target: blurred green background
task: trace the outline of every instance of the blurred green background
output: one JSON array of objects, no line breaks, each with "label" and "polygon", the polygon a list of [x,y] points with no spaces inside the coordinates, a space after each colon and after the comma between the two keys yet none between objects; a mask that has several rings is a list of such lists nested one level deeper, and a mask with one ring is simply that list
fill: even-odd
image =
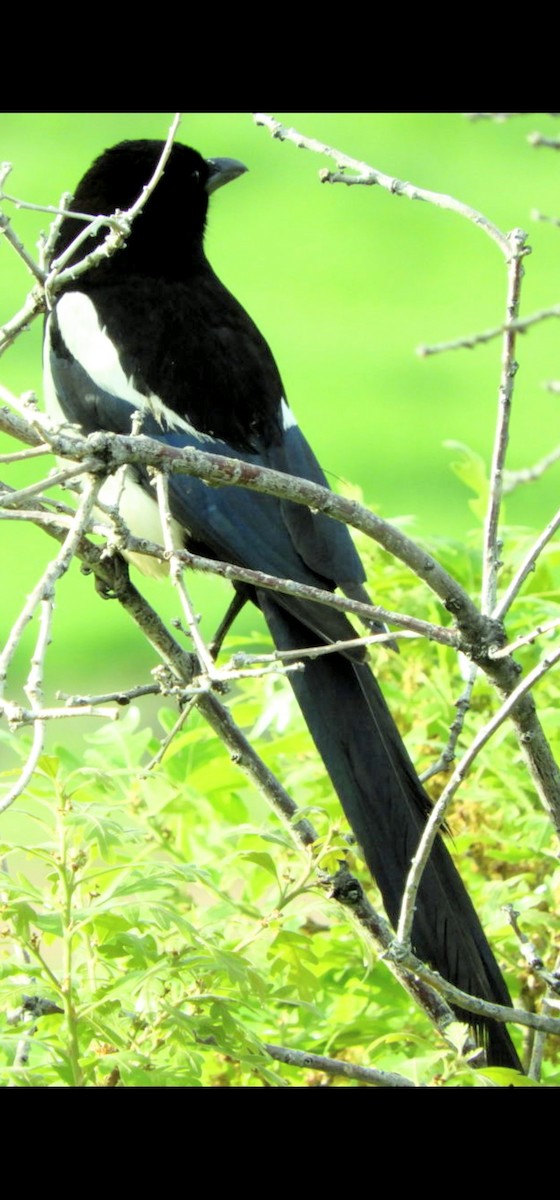
[{"label": "blurred green background", "polygon": [[[506,269],[498,247],[462,217],[373,188],[322,186],[317,177],[327,160],[274,140],[246,114],[185,114],[178,137],[208,155],[234,156],[245,162],[250,172],[213,198],[207,236],[207,255],[221,278],[253,316],[275,353],[290,401],[333,486],[344,480],[361,487],[366,502],[386,518],[414,515],[409,530],[418,537],[443,536],[460,540],[475,523],[467,492],[450,467],[457,454],[443,445],[449,439],[466,443],[490,460],[500,371],[500,342],[422,360],[415,355],[417,345],[450,339],[499,324],[504,318]],[[520,226],[529,230],[533,254],[527,259],[522,314],[558,302],[560,234],[552,225],[532,222],[530,209],[559,214],[558,159],[550,150],[530,148],[525,136],[535,127],[554,135],[557,122],[534,114],[505,123],[471,122],[459,114],[276,113],[277,118],[386,172],[426,188],[450,194],[480,210],[504,231]],[[7,186],[11,194],[39,204],[56,204],[104,148],[124,138],[165,138],[171,114],[111,113],[5,114],[0,118],[0,158],[14,164]],[[75,566],[59,588],[48,687],[93,689],[142,679],[154,659],[116,604],[101,602]],[[557,397],[543,390],[543,381],[560,375],[557,324],[552,319],[521,339],[508,466],[529,466],[558,441]],[[30,527],[2,522],[3,600],[0,619],[1,642],[52,550],[46,538]],[[0,380],[14,391],[41,390],[41,329],[38,321],[1,360]],[[542,525],[556,509],[560,466],[537,485],[521,489],[506,505],[511,524]],[[0,243],[0,324],[21,307],[31,280],[10,246]],[[210,636],[229,595],[226,584],[197,580],[193,588]],[[32,249],[48,218],[4,205],[20,238]],[[178,607],[167,584],[145,587],[153,603],[169,618]],[[40,476],[38,463],[2,472],[11,485]],[[244,629],[258,627],[258,614],[244,614]]]}]

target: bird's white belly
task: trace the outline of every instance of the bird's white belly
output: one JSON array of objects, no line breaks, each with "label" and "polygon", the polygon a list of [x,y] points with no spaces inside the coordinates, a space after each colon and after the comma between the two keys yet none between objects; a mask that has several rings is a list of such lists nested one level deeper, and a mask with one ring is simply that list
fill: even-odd
[{"label": "bird's white belly", "polygon": [[[118,512],[133,536],[146,539],[163,547],[164,541],[162,525],[158,504],[133,478],[131,470],[127,468],[124,477],[111,476],[103,483],[98,498],[105,504],[111,507],[118,507]],[[157,558],[132,551],[123,551],[124,557],[145,575],[156,578],[162,578],[168,575],[168,563]],[[171,519],[171,528],[173,544],[176,548],[182,548],[184,544],[181,527],[175,520]]]}]

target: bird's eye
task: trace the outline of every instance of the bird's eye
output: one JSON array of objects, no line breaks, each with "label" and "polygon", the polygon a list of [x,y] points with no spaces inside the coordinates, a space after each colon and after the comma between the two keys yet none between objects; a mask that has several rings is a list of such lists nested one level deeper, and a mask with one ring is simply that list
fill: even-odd
[{"label": "bird's eye", "polygon": [[192,179],[195,184],[198,184],[200,181],[200,171],[196,169],[192,172]]}]

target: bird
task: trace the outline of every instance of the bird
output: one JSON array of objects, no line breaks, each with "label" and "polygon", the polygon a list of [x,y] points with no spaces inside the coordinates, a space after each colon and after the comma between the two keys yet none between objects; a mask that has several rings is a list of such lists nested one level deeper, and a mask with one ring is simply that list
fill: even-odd
[{"label": "bird", "polygon": [[[62,285],[45,323],[44,382],[47,412],[58,421],[75,425],[86,435],[100,430],[128,435],[134,429],[177,449],[191,447],[270,468],[328,487],[327,480],[289,405],[272,351],[250,316],[219,279],[206,257],[204,239],[210,195],[248,169],[234,158],[205,158],[194,149],[175,141],[161,177],[129,231],[125,246]],[[302,660],[301,669],[289,676],[298,704],[393,926],[397,923],[407,875],[431,806],[362,647]],[[186,474],[169,478],[169,501],[176,544],[200,554],[369,602],[364,569],[346,525],[304,506],[237,487],[212,487]],[[509,992],[473,905],[443,839],[438,835],[420,884],[412,930],[413,951],[452,984],[482,1000],[511,1006]],[[164,146],[158,140],[129,140],[105,150],[88,169],[73,194],[74,212],[108,216],[131,207],[151,178]],[[238,589],[239,605],[249,600],[261,610],[278,651],[297,651],[356,638],[356,630],[344,613],[309,600],[243,584]],[[119,504],[122,517],[135,536],[163,541],[153,482],[144,466],[130,465],[117,485],[113,476],[102,486],[101,499]],[[458,1018],[469,1023],[490,1065],[523,1070],[506,1024],[457,1009]],[[54,251],[59,258],[83,229],[83,221],[68,215],[61,222]],[[105,238],[101,230],[87,244],[88,252]],[[70,265],[84,255],[84,246],[70,260]]]}]

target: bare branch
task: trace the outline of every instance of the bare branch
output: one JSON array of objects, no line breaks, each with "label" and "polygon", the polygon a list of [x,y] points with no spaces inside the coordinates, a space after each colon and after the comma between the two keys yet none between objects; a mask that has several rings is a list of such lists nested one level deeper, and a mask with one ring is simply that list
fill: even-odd
[{"label": "bare branch", "polygon": [[25,764],[15,784],[0,801],[0,813],[5,812],[25,790],[35,771],[43,749],[44,737],[44,727],[40,720],[33,723],[33,742]]},{"label": "bare branch", "polygon": [[[121,706],[126,706],[136,699],[149,695],[168,694],[158,682],[152,684],[140,685],[134,688],[94,695],[83,696],[79,695],[68,695],[62,692],[57,692],[57,698],[64,701],[70,709],[93,709],[97,710],[97,706],[114,702]],[[110,713],[114,716],[114,710],[108,709]]]},{"label": "bare branch", "polygon": [[520,927],[518,919],[520,915],[512,905],[505,905],[504,909],[519,944],[520,953],[527,963],[531,971],[539,976],[546,984],[555,996],[560,996],[560,975],[556,972],[547,971],[540,955],[534,945]]},{"label": "bare branch", "polygon": [[[497,729],[511,713],[520,698],[527,694],[542,677],[560,660],[560,649],[545,656],[508,697],[493,716],[477,734],[455,769],[452,776],[431,812],[417,850],[413,858],[403,898],[397,933],[398,940],[408,947],[413,923],[415,901],[422,875],[430,855],[434,843],[443,823],[452,798],[479,752]],[[549,808],[549,814],[560,835],[560,826],[557,813]]]},{"label": "bare branch", "polygon": [[513,653],[522,646],[529,644],[533,644],[537,638],[547,633],[560,626],[560,618],[544,622],[544,623],[536,627],[527,634],[519,637],[504,647],[490,651],[490,656],[495,659],[501,658]]},{"label": "bare branch", "polygon": [[560,150],[560,139],[547,137],[537,132],[528,135],[527,140],[529,144],[536,148],[541,147],[550,148],[556,150]]},{"label": "bare branch", "polygon": [[[546,1034],[541,1031],[537,1031],[535,1035],[528,1074],[530,1078],[538,1080],[540,1077],[546,1039]],[[557,1010],[558,1004],[556,999],[557,987],[553,989],[549,988],[542,1002],[542,1011],[544,1015],[551,1015]],[[556,981],[560,979],[560,955],[556,961],[553,974]]]},{"label": "bare branch", "polygon": [[400,943],[395,942],[389,953],[409,969],[416,972],[421,979],[446,999],[448,1003],[474,1015],[498,1021],[502,1023],[512,1023],[560,1036],[560,1019],[538,1014],[521,1009],[500,1005],[474,997],[451,984],[429,968],[411,953],[404,950]]},{"label": "bare branch", "polygon": [[[51,472],[49,476],[18,491],[11,491],[0,495],[0,508],[11,508],[24,503],[32,497],[39,495],[46,489],[64,484],[91,471],[97,465],[94,459],[90,459],[76,465]],[[50,446],[45,449],[50,453]]]},{"label": "bare branch", "polygon": [[187,622],[187,626],[202,668],[210,684],[217,674],[212,656],[200,632],[198,620],[194,612],[183,577],[183,570],[174,540],[173,525],[168,496],[167,477],[158,471],[155,476],[157,498],[163,533],[165,551],[168,559],[171,581],[178,593],[181,605]]},{"label": "bare branch", "polygon": [[520,590],[528,575],[533,571],[538,557],[560,526],[560,508],[553,518],[538,537],[520,565],[504,595],[497,603],[492,615],[497,621],[502,621]]},{"label": "bare branch", "polygon": [[509,436],[509,427],[514,381],[518,365],[514,360],[516,333],[511,327],[511,322],[517,318],[521,283],[523,275],[523,259],[528,251],[525,245],[526,234],[521,230],[514,230],[509,237],[511,252],[508,264],[507,325],[504,335],[498,415],[490,477],[490,496],[485,525],[482,596],[482,612],[489,615],[495,607],[499,564],[498,528],[501,506],[503,473]]},{"label": "bare branch", "polygon": [[69,210],[72,198],[71,192],[64,192],[61,198],[58,211],[55,215],[55,219],[51,223],[49,231],[47,236],[41,238],[40,247],[40,264],[46,273],[50,267],[52,257],[60,229],[66,216],[70,215]]},{"label": "bare branch", "polygon": [[[503,123],[515,117],[533,115],[526,112],[500,113],[482,113],[465,113],[464,115],[469,121],[487,120],[491,120],[499,123]],[[560,114],[547,114],[554,117]]]},{"label": "bare branch", "polygon": [[43,439],[31,425],[26,417],[18,415],[21,401],[0,383],[0,398],[5,404],[11,406],[0,409],[0,431],[32,447],[41,447],[45,444]]},{"label": "bare branch", "polygon": [[[510,256],[511,248],[508,238],[480,212],[448,195],[424,189],[390,176],[315,139],[306,137],[293,129],[288,129],[268,114],[254,113],[253,118],[257,125],[266,127],[274,138],[283,141],[290,141],[297,146],[331,158],[337,165],[339,172],[320,171],[321,182],[379,186],[396,196],[405,196],[409,199],[425,201],[439,208],[455,212],[472,222],[496,242],[507,260]],[[348,169],[356,173],[352,176],[344,173]]]},{"label": "bare branch", "polygon": [[560,227],[560,218],[542,213],[537,209],[532,209],[530,213],[531,219],[538,222],[548,223],[556,227]]},{"label": "bare branch", "polygon": [[67,570],[76,552],[91,513],[100,484],[99,480],[91,478],[85,484],[82,498],[71,527],[65,536],[61,550],[49,565],[27,600],[9,635],[0,657],[0,695],[2,694],[8,669],[26,627],[40,603],[52,597],[55,583]]},{"label": "bare branch", "polygon": [[37,316],[45,311],[45,300],[42,288],[35,287],[29,294],[23,306],[17,314],[0,328],[0,356],[14,342],[19,335]]},{"label": "bare branch", "polygon": [[383,634],[366,635],[352,639],[338,641],[332,644],[313,646],[308,648],[289,651],[282,651],[276,650],[270,653],[252,654],[237,651],[231,658],[231,667],[246,666],[259,663],[289,662],[293,660],[308,659],[314,659],[335,653],[339,653],[355,648],[377,644],[385,644],[393,642],[395,638],[408,639],[415,639],[420,635],[407,631],[400,632],[396,631]]},{"label": "bare branch", "polygon": [[360,1066],[356,1064],[315,1054],[265,1043],[264,1047],[270,1057],[289,1066],[294,1066],[304,1070],[313,1071],[320,1071],[332,1076],[340,1076],[377,1087],[394,1088],[413,1088],[417,1086],[414,1082],[400,1075]]},{"label": "bare branch", "polygon": [[468,678],[461,696],[454,704],[458,714],[451,725],[447,744],[434,764],[420,775],[421,782],[425,783],[437,774],[448,770],[455,759],[455,750],[464,725],[466,715],[469,710],[472,692],[478,669],[476,664],[470,662]]},{"label": "bare branch", "polygon": [[546,471],[560,459],[560,446],[558,446],[530,468],[524,468],[514,471],[510,470],[504,471],[503,486],[503,494],[508,494],[512,492],[519,486],[537,481]]},{"label": "bare branch", "polygon": [[0,463],[5,464],[10,464],[52,453],[49,446],[44,445],[29,449],[6,454],[0,454]]},{"label": "bare branch", "polygon": [[[471,349],[480,344],[484,344],[506,333],[524,333],[533,326],[551,318],[560,318],[560,305],[554,305],[536,312],[524,318],[517,318],[494,327],[485,331],[450,341],[429,345],[422,345],[418,347],[416,353],[421,357],[425,357],[450,350],[461,349]],[[524,253],[530,253],[529,248],[525,247]]]},{"label": "bare branch", "polygon": [[12,229],[10,221],[5,215],[0,212],[0,235],[3,235],[24,263],[28,270],[36,279],[41,285],[44,281],[44,273],[42,270],[25,248],[23,244]]}]

